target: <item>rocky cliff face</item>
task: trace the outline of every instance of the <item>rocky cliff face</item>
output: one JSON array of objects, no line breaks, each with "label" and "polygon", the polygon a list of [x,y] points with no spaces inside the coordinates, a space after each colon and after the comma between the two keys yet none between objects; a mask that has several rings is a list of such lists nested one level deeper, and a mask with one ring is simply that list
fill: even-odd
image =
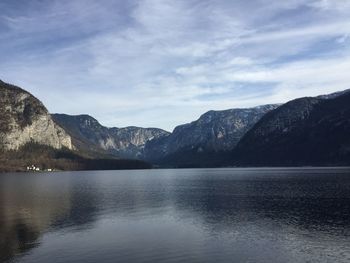
[{"label": "rocky cliff face", "polygon": [[244,109],[232,109],[221,111],[210,111],[204,114],[196,121],[183,125],[177,126],[171,135],[151,141],[146,144],[145,153],[147,160],[158,160],[168,155],[183,151],[200,152],[215,152],[232,150],[244,134],[264,115],[268,112],[278,107],[278,105],[265,105],[259,107]]},{"label": "rocky cliff face", "polygon": [[64,130],[53,121],[47,110],[41,102],[29,93],[18,87],[0,81],[0,146],[5,150],[15,150],[29,142],[34,142],[50,146],[56,149],[64,147],[72,149],[71,138]]},{"label": "rocky cliff face", "polygon": [[111,128],[110,131],[111,136],[114,138],[115,145],[114,150],[117,154],[123,154],[124,156],[141,158],[142,160],[144,157],[144,148],[147,142],[157,139],[165,137],[169,135],[169,133],[161,129],[151,128],[127,127],[125,128]]},{"label": "rocky cliff face", "polygon": [[108,128],[103,126],[94,118],[88,115],[82,115],[74,116],[63,114],[53,114],[52,117],[58,123],[72,136],[74,145],[82,151],[88,151],[105,152],[116,155],[122,158],[143,158],[143,152],[146,142],[169,135],[169,133],[163,130],[154,128],[141,128],[137,127],[115,128]]}]

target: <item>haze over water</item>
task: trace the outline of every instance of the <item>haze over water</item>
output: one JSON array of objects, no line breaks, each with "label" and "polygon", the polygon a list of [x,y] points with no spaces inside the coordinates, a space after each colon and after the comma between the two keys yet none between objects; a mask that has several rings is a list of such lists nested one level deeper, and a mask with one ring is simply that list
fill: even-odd
[{"label": "haze over water", "polygon": [[267,169],[194,169],[127,171],[105,171],[23,174],[0,174],[0,262],[174,262],[350,262],[350,168],[317,168]]}]

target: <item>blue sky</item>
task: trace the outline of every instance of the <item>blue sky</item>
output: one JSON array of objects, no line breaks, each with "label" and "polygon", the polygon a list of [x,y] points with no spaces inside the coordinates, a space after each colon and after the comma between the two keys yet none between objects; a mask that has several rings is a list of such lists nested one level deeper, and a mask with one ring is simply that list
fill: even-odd
[{"label": "blue sky", "polygon": [[350,88],[350,0],[289,0],[285,1],[247,0],[105,0],[98,1],[85,0],[1,0],[0,5],[0,79],[16,84],[28,90],[44,102],[50,111],[71,114],[87,113],[95,117],[104,125],[121,127],[131,125],[163,128],[171,131],[174,126],[194,120],[207,110],[257,106],[263,104],[284,102],[297,97],[323,94]]}]

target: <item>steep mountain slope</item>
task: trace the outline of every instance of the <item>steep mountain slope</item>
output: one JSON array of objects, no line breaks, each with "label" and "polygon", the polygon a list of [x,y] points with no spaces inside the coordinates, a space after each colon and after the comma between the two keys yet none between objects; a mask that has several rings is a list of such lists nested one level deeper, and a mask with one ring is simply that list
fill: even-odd
[{"label": "steep mountain slope", "polygon": [[34,142],[50,146],[56,149],[60,149],[64,147],[72,150],[71,138],[63,129],[54,122],[44,105],[35,97],[26,91],[18,87],[0,81],[0,148],[3,150],[16,150],[27,143]]},{"label": "steep mountain slope", "polygon": [[154,128],[141,128],[137,127],[115,128],[108,128],[103,126],[94,118],[88,115],[80,115],[74,116],[63,114],[53,114],[52,116],[54,120],[66,130],[73,137],[73,143],[79,150],[84,151],[106,152],[125,158],[142,158],[144,146],[148,141],[168,135],[169,133],[163,130]]},{"label": "steep mountain slope", "polygon": [[275,166],[314,165],[350,165],[350,92],[344,92],[334,96],[321,96],[314,98],[302,98],[291,101],[265,115],[241,140],[234,151],[232,156],[233,160],[231,163],[238,165],[249,165],[262,166],[271,165]]},{"label": "steep mountain slope", "polygon": [[243,135],[266,113],[278,107],[278,105],[266,105],[258,107],[245,109],[232,109],[221,111],[210,111],[204,114],[197,120],[188,124],[177,126],[171,135],[154,140],[147,143],[145,149],[145,156],[147,160],[170,163],[177,163],[181,159],[186,160],[196,158],[196,155],[200,156],[204,156],[208,153],[211,157],[213,152],[225,152],[233,149]]},{"label": "steep mountain slope", "polygon": [[104,153],[108,146],[108,142],[112,140],[109,135],[108,129],[99,124],[97,120],[93,118],[88,115],[84,115],[72,116],[64,114],[51,114],[54,121],[64,128],[67,133],[71,136],[73,145],[80,151],[87,152]]}]

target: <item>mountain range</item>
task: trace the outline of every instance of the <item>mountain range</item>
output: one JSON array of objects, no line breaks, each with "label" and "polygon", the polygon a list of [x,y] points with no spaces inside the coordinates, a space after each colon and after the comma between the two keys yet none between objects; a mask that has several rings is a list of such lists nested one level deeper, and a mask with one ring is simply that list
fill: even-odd
[{"label": "mountain range", "polygon": [[[16,157],[16,152],[44,147],[44,152],[48,152],[46,147],[50,147],[51,154],[46,156],[46,160],[57,157],[57,151],[70,156],[70,164],[80,161],[80,166],[71,165],[66,169],[94,168],[108,164],[108,168],[118,168],[116,162],[127,159],[137,159],[136,166],[143,167],[145,161],[161,167],[203,167],[226,166],[289,166],[312,165],[350,165],[350,94],[349,90],[331,94],[297,99],[283,104],[262,105],[258,107],[207,112],[191,123],[178,126],[171,132],[156,128],[127,127],[123,128],[105,127],[89,115],[50,114],[42,103],[28,92],[18,87],[0,81],[0,151],[4,157],[10,152]],[[95,162],[99,160],[97,165],[86,165]]]},{"label": "mountain range", "polygon": [[143,159],[144,153],[144,148],[146,143],[154,139],[158,139],[169,135],[170,133],[161,129],[153,128],[128,127],[122,128],[108,128],[103,126],[94,118],[88,115],[82,115],[74,116],[63,114],[52,114],[53,120],[66,130],[71,137],[73,143],[79,150],[87,152],[94,152],[98,154],[102,152],[111,154],[123,158]]}]

